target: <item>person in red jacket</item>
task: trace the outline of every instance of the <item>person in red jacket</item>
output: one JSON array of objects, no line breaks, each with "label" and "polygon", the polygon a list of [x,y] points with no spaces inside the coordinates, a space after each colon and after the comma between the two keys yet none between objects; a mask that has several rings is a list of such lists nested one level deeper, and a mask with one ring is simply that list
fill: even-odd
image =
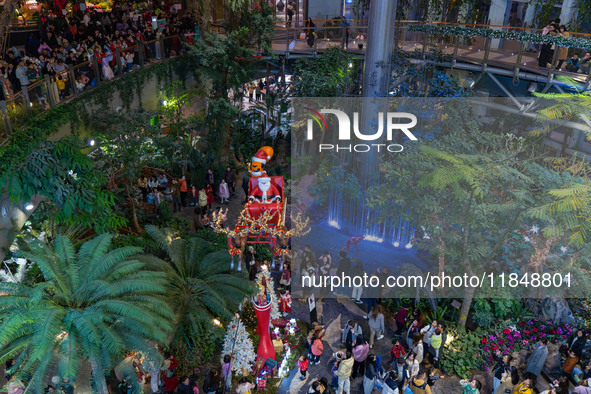
[{"label": "person in red jacket", "polygon": [[404,348],[401,344],[399,339],[393,339],[392,342],[393,346],[391,350],[391,362],[394,366],[394,362],[399,358],[405,355],[405,350]]},{"label": "person in red jacket", "polygon": [[162,373],[165,389],[167,393],[173,393],[176,389],[179,383],[177,373],[176,375],[176,370],[178,363],[174,356],[173,356],[168,352],[164,352],[165,364],[164,362],[165,369],[163,375]]}]

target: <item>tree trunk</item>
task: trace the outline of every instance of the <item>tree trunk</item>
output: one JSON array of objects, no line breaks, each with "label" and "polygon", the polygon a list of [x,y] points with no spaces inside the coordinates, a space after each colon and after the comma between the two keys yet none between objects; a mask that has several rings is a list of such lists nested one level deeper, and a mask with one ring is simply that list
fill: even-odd
[{"label": "tree trunk", "polygon": [[89,363],[90,361],[92,371],[92,375],[95,383],[95,390],[100,394],[109,394],[104,374],[102,370],[100,370],[97,362],[95,358],[90,358]]},{"label": "tree trunk", "polygon": [[467,319],[470,311],[471,305],[475,291],[475,288],[469,286],[465,291],[462,305],[458,319],[458,325],[462,327],[466,326]]},{"label": "tree trunk", "polygon": [[137,209],[135,201],[135,200],[131,195],[129,183],[126,187],[127,195],[131,205],[132,213],[132,218],[135,229],[138,234],[141,234],[143,231],[139,223],[137,215]]}]

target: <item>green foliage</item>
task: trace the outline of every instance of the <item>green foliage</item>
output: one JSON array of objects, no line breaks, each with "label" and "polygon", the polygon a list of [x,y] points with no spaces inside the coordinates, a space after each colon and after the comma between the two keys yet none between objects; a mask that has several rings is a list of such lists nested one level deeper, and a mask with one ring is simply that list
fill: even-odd
[{"label": "green foliage", "polygon": [[203,337],[209,335],[212,325],[212,320],[217,318],[227,322],[231,319],[240,302],[247,296],[254,293],[253,285],[245,276],[229,272],[230,259],[227,253],[227,248],[216,250],[211,243],[199,238],[184,239],[179,237],[170,229],[161,229],[148,225],[146,231],[166,254],[169,264],[164,268],[169,282],[167,293],[169,302],[176,316],[173,337],[171,346],[175,348],[186,345],[191,348],[198,347]]},{"label": "green foliage", "polygon": [[212,229],[208,227],[209,228],[197,229],[195,233],[195,237],[202,239],[212,244],[213,248],[216,250],[222,250],[227,247],[227,237],[225,234],[216,232]]},{"label": "green foliage", "polygon": [[237,90],[239,86],[243,84],[249,80],[252,63],[244,59],[252,56],[253,52],[249,47],[249,30],[245,26],[226,35],[205,33],[203,39],[195,41],[192,47],[190,47],[187,55],[196,77],[205,82],[211,81],[216,97],[227,97],[226,92],[230,89]]},{"label": "green foliage", "polygon": [[336,97],[345,95],[354,91],[354,76],[351,65],[353,61],[352,55],[338,47],[332,46],[315,59],[303,58],[298,59],[295,65],[292,80],[296,96],[301,97]]},{"label": "green foliage", "polygon": [[462,378],[469,378],[471,371],[477,368],[477,364],[478,354],[481,350],[481,338],[486,335],[486,331],[480,328],[474,331],[468,332],[462,327],[448,326],[446,333],[448,338],[454,338],[452,342],[444,348],[445,355],[440,359],[441,367],[446,373],[455,373]]},{"label": "green foliage", "polygon": [[[12,358],[16,359],[14,370],[19,376],[31,378],[28,390],[42,392],[46,379],[56,365],[61,376],[72,378],[76,377],[83,361],[90,360],[96,363],[95,373],[107,370],[128,351],[149,348],[149,341],[166,342],[173,314],[164,300],[166,278],[161,272],[147,271],[140,261],[142,248],[134,247],[112,248],[112,235],[103,234],[75,248],[70,240],[63,236],[57,236],[51,245],[38,242],[31,243],[29,252],[20,252],[21,256],[35,263],[40,269],[44,280],[30,286],[14,283],[0,282],[3,304],[0,314],[0,363]],[[105,377],[95,375],[95,380]]]}]

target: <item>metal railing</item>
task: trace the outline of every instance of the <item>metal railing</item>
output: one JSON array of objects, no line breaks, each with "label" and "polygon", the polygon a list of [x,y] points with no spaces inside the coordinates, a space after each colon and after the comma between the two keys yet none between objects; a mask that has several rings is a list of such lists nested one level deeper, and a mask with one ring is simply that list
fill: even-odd
[{"label": "metal railing", "polygon": [[[45,75],[34,81],[9,97],[6,101],[0,101],[0,145],[5,144],[14,130],[24,126],[30,117],[35,116],[94,88],[107,81],[117,79],[130,72],[135,68],[144,68],[148,59],[160,60],[170,58],[172,50],[176,49],[177,55],[183,44],[181,36],[169,36],[141,43],[137,45],[123,49],[116,48],[114,53],[97,60],[96,56],[90,60],[68,68],[51,76]],[[112,74],[104,65],[109,64]]]}]

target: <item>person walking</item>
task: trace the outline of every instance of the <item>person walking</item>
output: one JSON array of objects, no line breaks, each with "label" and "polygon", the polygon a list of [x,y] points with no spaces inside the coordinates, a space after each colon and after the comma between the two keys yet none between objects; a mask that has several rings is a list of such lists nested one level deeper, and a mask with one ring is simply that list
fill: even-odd
[{"label": "person walking", "polygon": [[186,206],[186,200],[188,189],[187,181],[186,180],[185,176],[182,176],[180,180],[179,179],[180,194],[181,202],[181,206],[184,207]]},{"label": "person walking", "polygon": [[383,305],[378,304],[373,307],[371,312],[368,317],[368,323],[370,330],[370,335],[369,344],[370,348],[373,348],[374,340],[377,335],[377,340],[383,339],[385,330],[384,320]]},{"label": "person walking", "polygon": [[222,180],[219,185],[219,189],[218,191],[220,199],[221,204],[228,203],[229,203],[229,199],[230,195],[228,185],[225,179],[222,179]]}]

